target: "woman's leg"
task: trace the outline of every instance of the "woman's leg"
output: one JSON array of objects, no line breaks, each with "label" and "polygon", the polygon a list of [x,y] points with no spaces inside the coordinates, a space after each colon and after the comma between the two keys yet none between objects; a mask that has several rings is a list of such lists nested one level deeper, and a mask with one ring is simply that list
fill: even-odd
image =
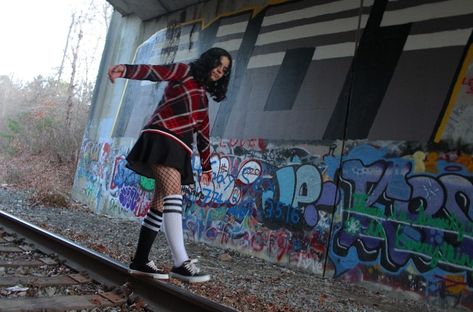
[{"label": "woman's leg", "polygon": [[162,221],[163,200],[162,191],[158,186],[158,182],[155,182],[155,188],[154,190],[150,208],[147,214],[143,220],[142,225],[140,231],[139,238],[135,255],[133,259],[133,263],[142,265],[149,262],[149,254],[158,232],[159,232],[161,227]]},{"label": "woman's leg", "polygon": [[175,168],[164,166],[157,166],[154,171],[156,176],[157,186],[162,190],[163,198],[163,214],[164,232],[172,253],[174,266],[180,266],[185,261],[189,259],[184,245],[182,226],[182,205],[181,182],[181,176],[179,171]]},{"label": "woman's leg", "polygon": [[181,188],[181,176],[178,170],[170,167],[158,166],[156,172],[156,180],[160,182],[159,186],[163,191],[163,229],[172,254],[174,265],[170,274],[174,277],[189,282],[204,282],[209,280],[210,276],[204,273],[200,273],[200,269],[195,265],[196,260],[190,260],[187,254],[184,243],[182,223],[182,209],[183,211]]}]

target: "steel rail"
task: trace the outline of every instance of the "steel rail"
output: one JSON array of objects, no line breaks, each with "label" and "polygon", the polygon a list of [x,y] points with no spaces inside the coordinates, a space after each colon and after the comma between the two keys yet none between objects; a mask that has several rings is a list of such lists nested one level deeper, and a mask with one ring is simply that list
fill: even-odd
[{"label": "steel rail", "polygon": [[134,293],[144,299],[151,309],[159,311],[225,311],[234,312],[238,310],[220,304],[203,297],[188,292],[172,284],[152,279],[135,276],[130,274],[127,267],[111,258],[95,251],[81,246],[76,243],[45,230],[4,211],[0,210],[0,225],[16,233],[36,245],[41,250],[45,250],[56,253],[59,257],[67,260],[67,265],[78,271],[85,271],[89,273],[91,277],[100,282],[113,285],[120,286],[128,282],[132,285]]}]

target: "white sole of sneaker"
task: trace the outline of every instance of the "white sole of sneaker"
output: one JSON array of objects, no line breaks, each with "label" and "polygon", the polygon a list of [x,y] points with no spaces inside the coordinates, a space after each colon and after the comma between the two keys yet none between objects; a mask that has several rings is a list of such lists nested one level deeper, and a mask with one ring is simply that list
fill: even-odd
[{"label": "white sole of sneaker", "polygon": [[190,283],[199,283],[206,282],[210,280],[210,275],[194,276],[186,276],[171,272],[170,271],[169,275],[172,279],[173,278]]},{"label": "white sole of sneaker", "polygon": [[169,279],[169,275],[168,274],[164,274],[148,273],[140,271],[130,269],[129,272],[132,275],[144,276],[149,277],[156,279],[166,280]]}]

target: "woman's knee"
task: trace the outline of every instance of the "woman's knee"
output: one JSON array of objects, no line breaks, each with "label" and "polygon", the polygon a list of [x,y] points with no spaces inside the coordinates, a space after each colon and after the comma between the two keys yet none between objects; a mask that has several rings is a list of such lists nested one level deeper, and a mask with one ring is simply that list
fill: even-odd
[{"label": "woman's knee", "polygon": [[176,169],[171,167],[163,166],[156,166],[155,171],[156,187],[159,187],[161,194],[165,196],[176,194],[181,194],[181,177],[180,172]]}]

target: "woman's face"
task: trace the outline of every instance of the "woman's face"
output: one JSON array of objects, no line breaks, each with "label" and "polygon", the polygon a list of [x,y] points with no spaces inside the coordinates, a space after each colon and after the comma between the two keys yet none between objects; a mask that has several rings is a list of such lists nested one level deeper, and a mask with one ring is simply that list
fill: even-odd
[{"label": "woman's face", "polygon": [[217,81],[221,79],[228,71],[229,70],[230,62],[229,58],[225,56],[221,56],[220,59],[220,64],[213,68],[210,73],[210,80],[213,81]]}]

